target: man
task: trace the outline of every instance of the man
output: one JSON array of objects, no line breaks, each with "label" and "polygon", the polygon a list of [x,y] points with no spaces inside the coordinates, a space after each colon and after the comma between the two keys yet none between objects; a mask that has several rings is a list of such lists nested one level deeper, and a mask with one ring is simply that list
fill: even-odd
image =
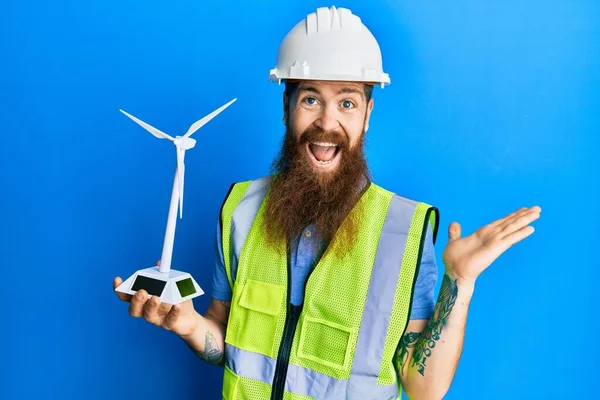
[{"label": "man", "polygon": [[[224,366],[223,399],[323,399],[396,399],[402,389],[410,399],[440,399],[446,394],[454,375],[462,348],[467,312],[476,279],[504,250],[533,233],[530,223],[540,217],[540,207],[522,208],[462,238],[459,223],[449,224],[449,242],[443,254],[445,272],[435,309],[432,295],[437,273],[433,248],[437,234],[439,219],[437,208],[390,193],[371,182],[362,148],[373,106],[372,85],[389,83],[389,76],[382,71],[379,47],[371,33],[349,9],[319,8],[290,31],[281,45],[276,68],[271,71],[271,79],[286,83],[283,101],[286,135],[271,177],[233,185],[224,202],[219,221],[217,239],[217,260],[213,283],[213,300],[203,316],[196,312],[191,301],[172,307],[140,290],[133,298],[117,293],[122,300],[130,301],[130,314],[177,333],[204,361]],[[115,278],[115,288],[122,279]]]}]

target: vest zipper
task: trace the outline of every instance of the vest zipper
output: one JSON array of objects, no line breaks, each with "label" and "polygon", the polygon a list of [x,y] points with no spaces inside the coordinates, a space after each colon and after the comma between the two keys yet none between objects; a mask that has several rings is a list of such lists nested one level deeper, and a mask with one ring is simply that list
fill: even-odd
[{"label": "vest zipper", "polygon": [[282,339],[280,346],[272,389],[271,400],[279,400],[283,399],[284,390],[292,344],[302,307],[291,305],[288,308],[289,311],[287,316]]},{"label": "vest zipper", "polygon": [[287,308],[286,317],[282,339],[280,344],[276,366],[271,393],[271,400],[282,400],[284,392],[285,385],[291,349],[299,317],[302,310],[302,305],[296,306],[291,304],[291,268],[290,255],[288,250],[287,273],[288,286],[287,289]]}]

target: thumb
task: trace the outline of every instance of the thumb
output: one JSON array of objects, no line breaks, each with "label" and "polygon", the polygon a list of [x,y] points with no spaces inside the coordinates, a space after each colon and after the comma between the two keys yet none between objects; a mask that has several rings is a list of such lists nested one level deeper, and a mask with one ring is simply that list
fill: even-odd
[{"label": "thumb", "polygon": [[459,223],[457,222],[452,222],[449,226],[448,230],[449,240],[450,241],[456,240],[460,238],[461,234],[461,227]]},{"label": "thumb", "polygon": [[131,295],[119,292],[116,291],[117,287],[121,285],[124,281],[119,277],[115,277],[113,281],[113,290],[114,288],[116,294],[119,298],[120,300],[128,302],[131,301],[132,296]]}]

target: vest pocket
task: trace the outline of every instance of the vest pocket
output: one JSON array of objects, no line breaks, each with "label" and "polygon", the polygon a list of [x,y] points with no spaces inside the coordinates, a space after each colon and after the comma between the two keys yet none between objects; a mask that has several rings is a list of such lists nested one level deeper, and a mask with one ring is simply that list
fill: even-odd
[{"label": "vest pocket", "polygon": [[248,279],[242,288],[235,312],[235,321],[232,325],[233,340],[232,344],[242,349],[255,352],[272,357],[277,354],[277,349],[273,349],[278,320],[278,316],[281,311],[285,293],[285,287],[265,282]]},{"label": "vest pocket", "polygon": [[279,313],[284,292],[284,287],[277,285],[248,279],[244,287],[239,301],[239,305],[248,309],[275,316]]},{"label": "vest pocket", "polygon": [[298,357],[310,360],[339,370],[348,371],[350,360],[350,349],[355,330],[351,328],[322,319],[315,318],[308,316],[304,316],[299,342],[298,351]]}]

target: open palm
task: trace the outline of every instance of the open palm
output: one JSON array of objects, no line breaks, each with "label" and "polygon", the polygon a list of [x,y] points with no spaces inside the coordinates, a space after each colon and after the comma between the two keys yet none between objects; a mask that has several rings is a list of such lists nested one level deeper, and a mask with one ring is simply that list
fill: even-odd
[{"label": "open palm", "polygon": [[[129,303],[129,314],[134,317],[138,318],[142,317],[148,322],[154,325],[161,327],[181,336],[186,336],[191,334],[196,329],[198,322],[197,315],[192,300],[188,300],[174,306],[161,302],[159,296],[149,296],[145,290],[141,289],[135,295],[131,295],[115,291],[116,295],[123,301]],[[113,282],[113,289],[116,289],[122,282],[121,277],[116,277]],[[161,265],[159,260],[157,266]]]},{"label": "open palm", "polygon": [[447,272],[462,280],[472,282],[504,252],[514,244],[526,238],[534,232],[534,228],[528,225],[540,217],[541,209],[538,205],[530,208],[524,207],[479,229],[471,235],[461,238],[461,229],[460,224],[453,222],[448,228],[449,240],[443,255],[443,259]]}]

